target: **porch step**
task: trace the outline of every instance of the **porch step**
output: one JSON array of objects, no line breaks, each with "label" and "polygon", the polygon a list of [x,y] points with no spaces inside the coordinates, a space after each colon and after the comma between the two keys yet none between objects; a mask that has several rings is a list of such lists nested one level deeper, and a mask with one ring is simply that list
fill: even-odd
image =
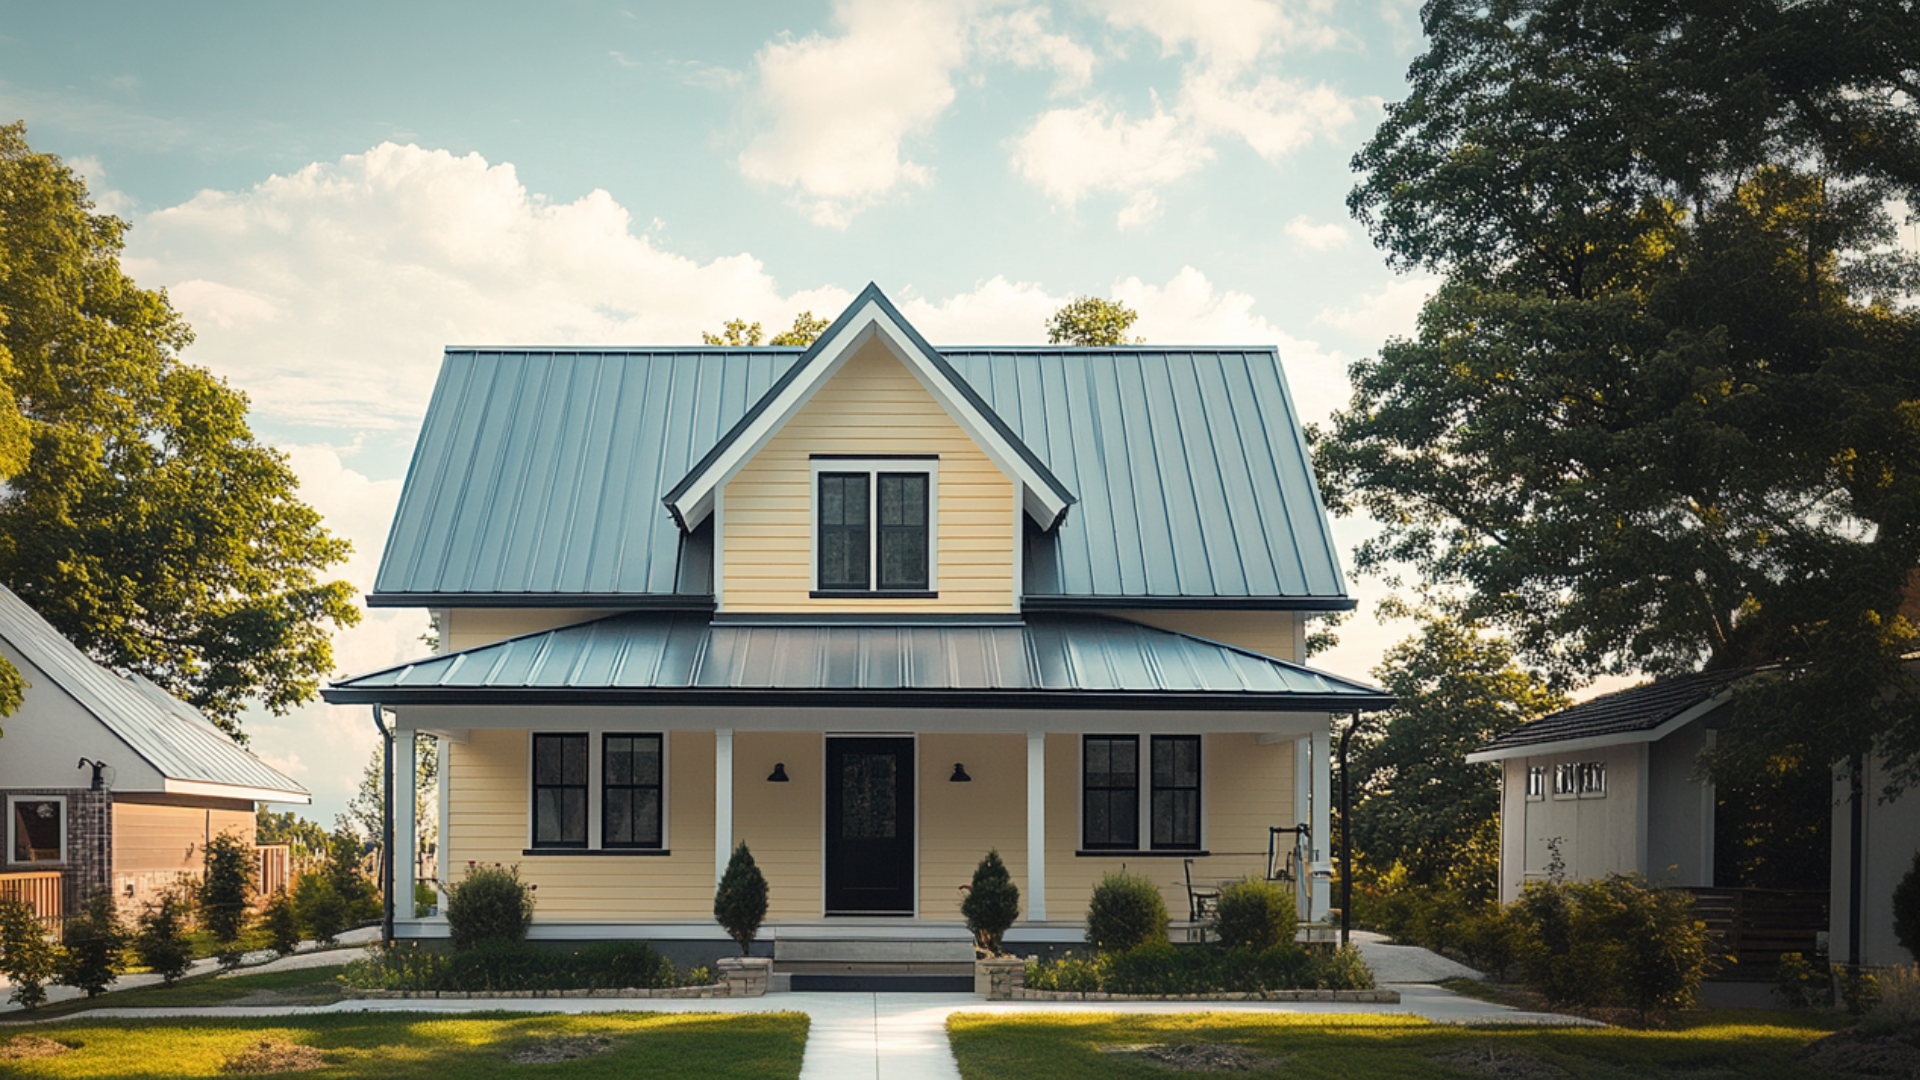
[{"label": "porch step", "polygon": [[791,989],[796,992],[899,993],[939,993],[972,994],[974,987],[973,975],[899,974],[797,974],[791,975]]},{"label": "porch step", "polygon": [[974,964],[971,960],[964,962],[872,962],[822,961],[776,961],[777,971],[799,975],[951,975],[971,977],[974,971]]},{"label": "porch step", "polygon": [[836,965],[965,964],[970,972],[975,950],[970,939],[920,940],[842,939],[796,939],[781,937],[774,942],[774,960],[776,970],[797,970],[789,965],[826,963]]}]

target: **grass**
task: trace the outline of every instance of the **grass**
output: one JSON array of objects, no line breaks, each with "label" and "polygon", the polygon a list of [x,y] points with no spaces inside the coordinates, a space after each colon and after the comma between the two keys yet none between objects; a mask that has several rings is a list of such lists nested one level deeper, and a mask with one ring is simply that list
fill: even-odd
[{"label": "grass", "polygon": [[[91,1024],[85,1021],[0,1028],[0,1042],[23,1033],[51,1038],[76,1048],[55,1057],[0,1063],[0,1077],[70,1078],[143,1077],[213,1078],[227,1076],[220,1067],[230,1057],[267,1039],[310,1046],[320,1050],[326,1067],[300,1075],[322,1078],[366,1077],[393,1080],[411,1077],[456,1080],[518,1074],[585,1078],[638,1076],[768,1080],[797,1077],[808,1026],[805,1015],[787,1013],[746,1015],[609,1013],[576,1015],[355,1013],[287,1018],[114,1020]],[[508,1064],[508,1055],[556,1036],[604,1036],[614,1043],[609,1053],[565,1063],[519,1067]]]},{"label": "grass", "polygon": [[301,1005],[329,1004],[345,997],[337,978],[343,967],[331,966],[259,974],[224,977],[208,974],[180,980],[170,987],[159,985],[123,990],[111,990],[95,998],[75,1000],[44,1006],[30,1014],[8,1013],[7,1020],[56,1018],[96,1008],[182,1007],[234,1004],[259,992],[272,995],[255,999],[248,1004]]},{"label": "grass", "polygon": [[1163,1043],[1223,1042],[1240,1044],[1282,1062],[1269,1070],[1234,1074],[1248,1077],[1323,1078],[1382,1078],[1470,1077],[1475,1074],[1435,1062],[1434,1057],[1459,1051],[1488,1049],[1521,1054],[1555,1065],[1580,1080],[1680,1076],[1717,1080],[1746,1077],[1774,1080],[1815,1080],[1824,1074],[1795,1062],[1795,1054],[1842,1022],[1826,1016],[1753,1010],[1718,1010],[1686,1015],[1668,1030],[1511,1028],[1473,1029],[1434,1024],[1418,1018],[1383,1015],[1253,1015],[1237,1013],[1166,1015],[1063,1013],[1006,1018],[964,1013],[950,1017],[948,1029],[964,1080],[1012,1080],[1046,1075],[1051,1080],[1150,1078],[1165,1080],[1167,1070],[1132,1056],[1102,1052],[1102,1047]]}]

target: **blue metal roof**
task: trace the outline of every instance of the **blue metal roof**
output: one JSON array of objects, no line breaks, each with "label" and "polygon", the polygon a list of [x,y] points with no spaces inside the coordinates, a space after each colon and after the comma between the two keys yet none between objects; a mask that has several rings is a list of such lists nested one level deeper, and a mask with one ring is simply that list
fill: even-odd
[{"label": "blue metal roof", "polygon": [[[299,796],[295,801],[305,801],[305,789],[238,746],[199,712],[138,675],[121,675],[93,661],[13,592],[0,585],[0,636],[167,779],[262,790]],[[25,709],[32,709],[34,689],[29,689]]]},{"label": "blue metal roof", "polygon": [[633,612],[416,661],[334,684],[323,695],[333,704],[484,704],[489,703],[848,704],[847,692],[860,693],[860,704],[886,703],[891,695],[921,704],[975,707],[1203,708],[1313,711],[1386,707],[1393,699],[1376,688],[1219,643],[1117,619],[1074,613],[1033,615],[1022,621],[977,624],[912,622],[837,624],[716,620],[700,612]]}]

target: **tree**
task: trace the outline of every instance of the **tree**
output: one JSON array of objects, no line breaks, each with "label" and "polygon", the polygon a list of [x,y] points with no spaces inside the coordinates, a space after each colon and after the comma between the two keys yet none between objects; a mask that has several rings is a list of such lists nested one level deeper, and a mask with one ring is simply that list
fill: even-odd
[{"label": "tree", "polygon": [[734,849],[716,890],[713,912],[716,920],[741,947],[743,956],[748,953],[767,912],[768,906],[768,883],[752,857],[745,842],[739,842]]},{"label": "tree", "polygon": [[135,953],[143,965],[162,977],[164,984],[171,985],[190,968],[193,958],[193,947],[187,936],[193,904],[180,884],[176,883],[145,905],[138,919],[133,944]]},{"label": "tree", "polygon": [[333,669],[329,630],[358,621],[349,584],[320,578],[350,551],[297,496],[297,481],[283,455],[257,440],[247,425],[245,396],[178,357],[193,337],[161,291],[142,290],[122,270],[119,257],[128,225],[116,217],[95,213],[83,181],[54,156],[32,152],[18,123],[0,128],[0,385],[0,469],[10,473],[0,501],[0,579],[97,661],[139,673],[199,708],[238,740],[242,708],[256,701],[277,714],[314,697],[320,677]]},{"label": "tree", "polygon": [[264,803],[256,809],[256,843],[261,845],[276,844],[287,844],[294,855],[303,858],[322,857],[327,852],[329,843],[328,833],[320,824],[300,817],[294,811],[272,812]]},{"label": "tree", "polygon": [[35,910],[24,900],[8,896],[0,896],[0,974],[5,976],[11,987],[7,999],[31,1011],[46,1001],[45,983],[54,977],[60,964],[60,949],[51,941]]},{"label": "tree", "polygon": [[105,889],[96,889],[89,893],[84,913],[68,922],[63,931],[63,946],[58,965],[58,978],[63,984],[83,990],[89,998],[96,997],[115,981],[126,967],[124,952],[132,940],[120,921],[116,902],[111,892]]},{"label": "tree", "polygon": [[1372,673],[1399,703],[1384,715],[1384,733],[1360,745],[1350,758],[1355,773],[1353,842],[1375,869],[1403,863],[1413,885],[1442,884],[1499,811],[1498,766],[1466,763],[1465,756],[1496,736],[1568,705],[1567,699],[1515,664],[1513,646],[1466,623],[1428,613],[1419,632],[1391,649]]},{"label": "tree", "polygon": [[253,891],[254,858],[250,846],[233,831],[224,831],[204,844],[204,866],[196,897],[201,926],[214,940],[222,968],[230,969],[237,966],[243,954],[237,943],[248,922],[248,907]]},{"label": "tree", "polygon": [[1366,512],[1383,526],[1355,557],[1363,573],[1410,565],[1426,584],[1459,598],[1462,618],[1510,633],[1520,655],[1565,687],[1600,674],[1767,668],[1744,685],[1711,766],[1720,781],[1766,775],[1782,758],[1829,762],[1876,751],[1888,757],[1897,787],[1920,775],[1920,689],[1899,670],[1915,629],[1898,614],[1902,583],[1920,560],[1920,315],[1905,303],[1920,273],[1897,249],[1888,200],[1920,191],[1920,128],[1903,96],[1915,89],[1920,23],[1900,0],[1700,5],[1513,0],[1488,6],[1437,0],[1424,10],[1429,48],[1410,70],[1411,89],[1353,161],[1363,176],[1348,203],[1394,264],[1444,274],[1412,340],[1395,340],[1351,369],[1355,397],[1327,431],[1312,431],[1323,490],[1336,513]]},{"label": "tree", "polygon": [[1085,296],[1073,298],[1054,313],[1047,323],[1048,343],[1081,346],[1106,346],[1143,343],[1144,339],[1136,337],[1130,343],[1125,335],[1139,315],[1121,301]]},{"label": "tree", "polygon": [[[720,335],[702,331],[703,343],[709,345],[739,347],[752,347],[761,345],[764,335],[762,324],[756,321],[750,324],[743,319],[733,319],[726,322]],[[792,327],[775,335],[768,344],[775,346],[808,346],[830,325],[829,320],[815,317],[809,309],[796,315]]]},{"label": "tree", "polygon": [[[350,801],[346,812],[338,817],[337,824],[356,832],[376,845],[382,841],[383,832],[384,795],[382,781],[384,756],[381,748],[376,745],[365,768],[355,795]],[[418,848],[422,851],[437,842],[438,742],[434,736],[416,732],[413,747],[416,756],[415,815]]]},{"label": "tree", "polygon": [[1004,933],[1019,916],[1019,891],[997,849],[991,849],[977,866],[961,905],[963,916],[979,944],[991,954],[999,956]]}]

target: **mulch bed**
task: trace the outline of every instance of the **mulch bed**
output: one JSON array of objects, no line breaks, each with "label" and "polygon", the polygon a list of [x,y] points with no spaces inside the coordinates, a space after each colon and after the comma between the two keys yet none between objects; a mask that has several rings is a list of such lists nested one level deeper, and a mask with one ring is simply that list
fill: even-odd
[{"label": "mulch bed", "polygon": [[1561,1080],[1572,1075],[1563,1068],[1522,1051],[1504,1048],[1491,1044],[1484,1044],[1432,1057],[1434,1062],[1483,1076],[1507,1080]]},{"label": "mulch bed", "polygon": [[227,1058],[220,1067],[226,1073],[259,1075],[317,1070],[325,1066],[324,1058],[318,1048],[270,1039],[263,1039],[240,1053]]},{"label": "mulch bed", "polygon": [[73,1047],[54,1040],[34,1035],[19,1035],[0,1043],[0,1061],[17,1061],[49,1058],[69,1052]]},{"label": "mulch bed", "polygon": [[1229,1043],[1204,1043],[1122,1045],[1102,1047],[1102,1052],[1132,1056],[1174,1071],[1187,1072],[1249,1072],[1269,1069],[1285,1064],[1288,1059],[1264,1056],[1247,1047]]},{"label": "mulch bed", "polygon": [[1824,1071],[1844,1076],[1884,1078],[1888,1080],[1920,1080],[1920,1030],[1870,1032],[1861,1028],[1851,1028],[1820,1039],[1799,1054],[1801,1060]]},{"label": "mulch bed", "polygon": [[555,1064],[595,1056],[609,1052],[614,1048],[613,1040],[603,1036],[557,1036],[545,1039],[536,1045],[513,1053],[508,1060],[514,1064]]}]

